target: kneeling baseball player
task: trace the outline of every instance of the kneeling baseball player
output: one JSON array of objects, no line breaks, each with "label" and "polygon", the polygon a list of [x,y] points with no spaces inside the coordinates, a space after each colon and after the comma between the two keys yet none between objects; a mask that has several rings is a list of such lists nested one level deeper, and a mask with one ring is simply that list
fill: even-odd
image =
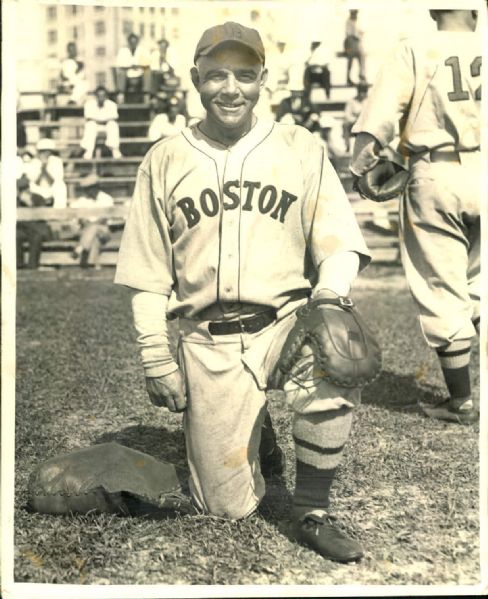
[{"label": "kneeling baseball player", "polygon": [[[344,562],[359,560],[364,553],[357,541],[345,535],[329,515],[329,492],[350,432],[353,412],[360,399],[360,387],[377,375],[380,365],[379,349],[347,295],[358,271],[369,263],[369,255],[346,195],[319,142],[304,128],[257,119],[253,111],[267,77],[264,48],[258,31],[230,22],[207,29],[197,44],[191,76],[206,111],[203,121],[154,145],[141,164],[119,255],[115,282],[133,288],[132,305],[150,401],[173,411],[183,411],[192,500],[200,510],[221,517],[239,520],[255,512],[265,492],[264,476],[283,472],[283,455],[277,445],[266,405],[266,389],[281,387],[294,414],[293,429],[297,470],[292,519],[291,536],[328,559]],[[179,317],[178,365],[173,359],[168,347],[166,316]]]}]

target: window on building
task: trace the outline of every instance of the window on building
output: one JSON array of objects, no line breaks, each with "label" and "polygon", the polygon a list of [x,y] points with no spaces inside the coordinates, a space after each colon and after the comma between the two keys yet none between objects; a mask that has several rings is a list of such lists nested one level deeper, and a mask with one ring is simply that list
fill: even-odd
[{"label": "window on building", "polygon": [[149,10],[149,11],[152,15],[153,13],[154,15],[155,9],[154,7],[150,7]]},{"label": "window on building", "polygon": [[78,38],[78,29],[75,25],[72,29],[72,34],[71,36],[73,40],[77,40]]},{"label": "window on building", "polygon": [[106,50],[105,46],[99,46],[95,48],[95,55],[99,57],[103,57],[106,56]]},{"label": "window on building", "polygon": [[70,7],[71,9],[71,13],[72,15],[76,15],[78,11],[78,6],[74,5]]},{"label": "window on building", "polygon": [[126,21],[123,21],[123,34],[127,36],[132,30],[133,26],[133,25],[131,21],[124,20]]},{"label": "window on building", "polygon": [[97,86],[102,85],[106,86],[106,74],[104,71],[100,71],[95,73],[95,81]]},{"label": "window on building", "polygon": [[160,10],[161,14],[163,14],[164,16],[165,12],[165,8],[161,8]]},{"label": "window on building", "polygon": [[140,7],[139,9],[142,14],[145,10],[145,8],[144,7]]},{"label": "window on building", "polygon": [[171,10],[171,14],[175,15],[179,14],[179,9],[174,7]]},{"label": "window on building", "polygon": [[57,42],[57,31],[55,30],[49,30],[48,33],[48,42],[49,44],[53,44]]},{"label": "window on building", "polygon": [[95,11],[99,11],[100,12],[105,10],[105,7],[103,6],[95,6]]},{"label": "window on building", "polygon": [[48,83],[48,87],[49,91],[57,91],[58,83],[58,79],[56,78],[52,78],[54,79],[49,79]]},{"label": "window on building", "polygon": [[56,19],[57,15],[57,7],[55,7],[51,6],[47,8],[47,16],[49,20],[53,20]]},{"label": "window on building", "polygon": [[97,35],[101,35],[105,33],[105,22],[103,21],[96,21],[94,25],[95,27],[95,34]]},{"label": "window on building", "polygon": [[155,38],[156,34],[156,29],[155,24],[151,24],[150,27],[150,36],[153,40]]},{"label": "window on building", "polygon": [[145,32],[145,27],[144,23],[140,23],[139,28],[140,36],[144,36]]}]

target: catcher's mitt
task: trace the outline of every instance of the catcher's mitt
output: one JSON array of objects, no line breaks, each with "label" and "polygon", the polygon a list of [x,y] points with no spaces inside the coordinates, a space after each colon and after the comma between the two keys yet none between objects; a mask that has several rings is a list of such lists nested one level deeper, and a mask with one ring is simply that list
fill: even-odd
[{"label": "catcher's mitt", "polygon": [[275,372],[274,381],[277,387],[281,387],[294,370],[294,366],[300,358],[302,348],[306,343],[312,347],[314,359],[320,370],[317,377],[325,378],[336,385],[347,388],[360,387],[374,380],[379,373],[381,366],[381,351],[372,333],[359,314],[350,298],[339,297],[313,300],[297,310],[297,321],[289,333],[281,352]]},{"label": "catcher's mitt", "polygon": [[184,513],[191,513],[195,511],[188,496],[183,492],[182,475],[173,464],[159,461],[152,457],[139,451],[111,442],[90,447],[52,458],[41,464],[30,476],[28,490],[28,506],[30,510],[50,514],[60,514],[98,512],[113,513],[123,515],[136,515],[153,514],[163,510],[177,510]]},{"label": "catcher's mitt", "polygon": [[359,192],[362,197],[377,202],[383,202],[401,196],[407,184],[410,175],[409,171],[394,162],[381,157],[378,162],[373,168],[356,179],[354,185],[354,189]]}]

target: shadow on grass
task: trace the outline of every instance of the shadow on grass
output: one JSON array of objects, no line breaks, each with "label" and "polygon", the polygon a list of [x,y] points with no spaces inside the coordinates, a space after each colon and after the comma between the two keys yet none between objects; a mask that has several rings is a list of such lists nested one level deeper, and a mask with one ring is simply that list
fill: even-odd
[{"label": "shadow on grass", "polygon": [[170,430],[162,426],[155,427],[142,425],[135,425],[123,429],[119,431],[105,433],[96,439],[96,443],[103,443],[112,441],[150,455],[156,459],[172,463],[179,468],[187,470],[185,444],[183,430]]},{"label": "shadow on grass", "polygon": [[387,371],[383,371],[377,379],[372,383],[364,388],[362,392],[362,403],[366,405],[374,405],[392,411],[404,413],[422,413],[417,402],[432,402],[439,398],[434,392],[434,386],[429,390],[420,387],[414,375],[403,375]]}]

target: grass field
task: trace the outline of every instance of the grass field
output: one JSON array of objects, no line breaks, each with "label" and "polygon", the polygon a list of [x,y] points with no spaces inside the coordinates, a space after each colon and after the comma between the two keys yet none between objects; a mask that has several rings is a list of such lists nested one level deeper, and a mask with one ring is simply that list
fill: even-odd
[{"label": "grass field", "polygon": [[[367,555],[358,565],[339,565],[327,561],[287,539],[286,528],[294,477],[294,461],[289,412],[279,391],[270,395],[270,411],[287,459],[286,477],[271,484],[259,515],[235,524],[207,516],[179,516],[168,518],[128,518],[105,515],[53,517],[30,513],[25,509],[28,477],[37,464],[59,453],[112,440],[185,467],[185,453],[180,416],[152,406],[146,396],[131,323],[130,308],[125,290],[111,284],[111,270],[87,275],[78,270],[20,273],[18,284],[17,327],[15,582],[90,584],[419,584],[475,584],[479,582],[478,455],[478,426],[465,427],[428,420],[418,412],[417,401],[445,393],[436,359],[423,343],[416,320],[414,308],[399,268],[393,266],[368,268],[353,294],[365,317],[377,333],[385,353],[382,377],[365,389],[341,472],[333,490],[334,509],[346,528],[362,542]],[[474,393],[479,393],[479,351],[473,350]]]}]

